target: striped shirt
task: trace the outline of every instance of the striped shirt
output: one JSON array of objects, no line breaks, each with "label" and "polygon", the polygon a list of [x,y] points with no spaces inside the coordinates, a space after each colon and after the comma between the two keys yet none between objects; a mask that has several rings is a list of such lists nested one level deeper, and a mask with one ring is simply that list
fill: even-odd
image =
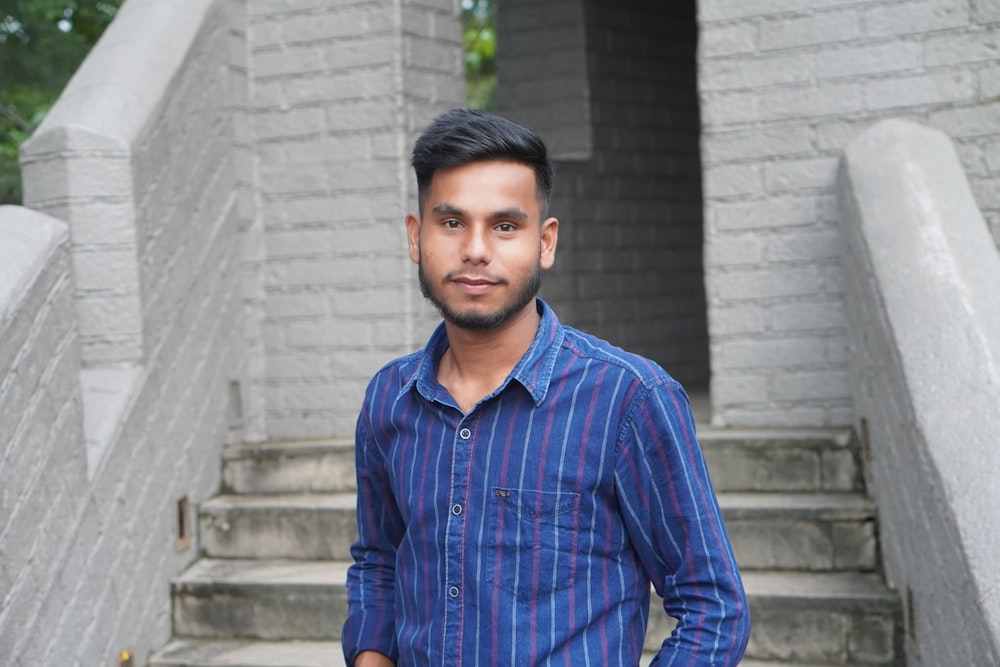
[{"label": "striped shirt", "polygon": [[423,350],[390,363],[371,380],[356,428],[359,536],[348,575],[349,612],[342,636],[348,665],[361,650],[377,650],[407,667],[450,665],[505,665],[638,666],[649,613],[650,583],[663,598],[665,611],[679,620],[675,631],[664,641],[654,665],[736,665],[743,654],[750,629],[745,594],[694,429],[686,394],[679,384],[654,363],[559,323],[547,305],[537,300],[542,317],[534,342],[503,384],[465,415],[435,376],[438,362],[449,344],[442,324]]}]

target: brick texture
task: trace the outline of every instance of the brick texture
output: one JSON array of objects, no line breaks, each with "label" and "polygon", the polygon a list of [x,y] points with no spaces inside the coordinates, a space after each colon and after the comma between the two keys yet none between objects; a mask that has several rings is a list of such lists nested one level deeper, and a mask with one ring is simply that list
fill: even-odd
[{"label": "brick texture", "polygon": [[[132,648],[140,664],[170,637],[169,580],[197,555],[196,536],[186,550],[176,547],[176,502],[186,495],[192,507],[218,490],[220,449],[227,440],[242,437],[244,406],[231,404],[254,362],[247,345],[249,330],[243,276],[254,255],[248,232],[253,221],[252,174],[246,170],[249,137],[239,115],[247,101],[246,16],[242,0],[189,1],[181,11],[158,2],[130,0],[74,81],[98,81],[112,70],[142,102],[119,111],[106,110],[93,131],[81,132],[59,119],[81,117],[92,111],[109,88],[69,88],[23,156],[26,201],[67,223],[71,232],[52,250],[20,299],[0,319],[0,615],[0,654],[8,666],[113,664],[121,649]],[[107,56],[127,47],[135,61],[147,62],[143,49],[154,49],[162,34],[136,35],[139,28],[166,32],[178,50],[170,71],[116,70],[129,61]],[[87,373],[131,367],[137,380],[115,406],[80,385]],[[94,425],[106,423],[106,443],[90,458]],[[0,210],[0,246],[6,213]]]},{"label": "brick texture", "polygon": [[[846,325],[841,284],[839,215],[832,201],[837,161],[847,143],[874,122],[887,117],[903,117],[940,128],[956,140],[984,216],[1000,244],[1000,198],[994,197],[1000,182],[996,161],[983,160],[995,146],[1000,108],[983,95],[984,88],[995,92],[995,66],[1000,29],[986,4],[958,0],[888,0],[804,2],[797,0],[707,0],[699,3],[699,87],[702,105],[702,158],[705,162],[706,272],[713,389],[714,421],[722,424],[823,425],[853,422],[852,402],[845,374]],[[808,344],[817,352],[808,358],[771,352],[771,344]]]},{"label": "brick texture", "polygon": [[[701,171],[698,146],[699,118],[694,88],[696,35],[693,3],[659,3],[645,0],[623,3],[578,0],[550,5],[524,1],[504,2],[498,10],[498,112],[536,128],[554,149],[557,177],[550,213],[562,221],[556,264],[546,277],[543,292],[563,321],[658,361],[682,382],[695,386],[707,383],[708,371],[702,261]],[[566,87],[585,94],[583,98],[543,92]],[[574,68],[561,67],[567,49],[577,52]],[[545,37],[551,29],[563,37],[551,43]],[[524,90],[532,90],[531,103],[525,99]]]},{"label": "brick texture", "polygon": [[[256,140],[257,187],[262,201],[257,221],[262,234],[263,347],[266,360],[261,376],[266,402],[266,433],[272,437],[322,437],[351,435],[366,381],[387,360],[422,346],[435,319],[416,288],[416,272],[407,255],[403,221],[406,211],[415,207],[415,183],[407,163],[414,135],[437,113],[464,102],[458,5],[443,3],[405,4],[376,1],[357,3],[254,3],[251,7],[251,75],[250,124]],[[336,359],[351,359],[353,364],[334,364]]]}]

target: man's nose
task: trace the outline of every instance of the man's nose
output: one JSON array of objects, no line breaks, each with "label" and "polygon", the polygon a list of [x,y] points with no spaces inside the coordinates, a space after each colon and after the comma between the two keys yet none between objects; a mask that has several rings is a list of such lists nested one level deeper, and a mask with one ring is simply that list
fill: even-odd
[{"label": "man's nose", "polygon": [[462,249],[462,260],[473,263],[488,263],[491,258],[491,248],[489,236],[489,230],[480,225],[471,225],[465,237]]}]

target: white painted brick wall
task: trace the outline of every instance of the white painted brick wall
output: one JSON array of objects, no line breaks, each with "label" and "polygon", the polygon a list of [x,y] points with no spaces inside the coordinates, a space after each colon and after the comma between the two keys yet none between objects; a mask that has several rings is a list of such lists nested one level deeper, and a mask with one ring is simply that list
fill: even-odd
[{"label": "white painted brick wall", "polygon": [[17,660],[44,602],[46,585],[58,574],[47,557],[60,551],[66,534],[70,532],[78,498],[84,494],[86,477],[79,381],[80,358],[74,314],[68,231],[63,223],[19,207],[0,207],[0,322],[0,534],[0,655]]},{"label": "white painted brick wall", "polygon": [[[561,222],[556,264],[541,291],[564,321],[659,362],[680,380],[694,386],[707,383],[706,325],[701,260],[700,164],[698,157],[698,112],[694,89],[695,26],[692,3],[635,2],[619,5],[581,0],[552,6],[530,2],[505,2],[498,6],[498,111],[536,128],[558,156],[574,155],[577,160],[556,159],[556,182],[551,211]],[[562,54],[569,44],[578,48],[576,69],[563,67]],[[568,104],[556,104],[568,87],[584,98],[568,97]],[[563,38],[552,45],[545,37],[554,28]],[[552,131],[564,124],[573,130],[563,136]],[[575,133],[578,121],[586,124],[584,134]],[[525,90],[536,103],[525,102]]]},{"label": "white painted brick wall", "polygon": [[[121,649],[134,648],[139,665],[170,636],[169,581],[197,556],[197,543],[180,552],[175,545],[175,502],[186,494],[194,507],[218,489],[221,445],[242,433],[229,420],[230,383],[247,377],[253,289],[245,289],[243,277],[254,263],[254,245],[248,239],[254,204],[248,195],[253,173],[244,169],[249,137],[237,111],[246,105],[245,6],[243,0],[188,0],[168,5],[157,0],[129,0],[23,154],[26,200],[67,222],[70,232],[35,262],[41,266],[11,311],[0,311],[0,426],[0,503],[0,654],[9,666],[113,664]],[[128,368],[136,384],[122,388],[122,405],[114,409],[81,386],[81,378]],[[88,463],[88,448],[95,425],[108,427],[104,454]],[[0,210],[0,254],[8,248],[9,208]],[[140,324],[119,337],[121,318]],[[133,299],[126,309],[113,301],[121,294]],[[45,218],[32,212],[34,227],[44,229]],[[129,104],[114,105],[125,90]]]},{"label": "white painted brick wall", "polygon": [[251,127],[256,140],[257,187],[261,201],[258,223],[263,231],[263,261],[266,430],[269,437],[323,437],[351,435],[366,383],[378,368],[391,359],[422,346],[436,318],[420,296],[415,269],[407,255],[403,221],[406,211],[415,208],[415,183],[408,163],[414,137],[436,113],[465,103],[457,2],[446,1],[407,3],[404,7],[386,0],[364,3],[284,3],[259,0],[251,2]]},{"label": "white painted brick wall", "polygon": [[[996,74],[1000,29],[992,3],[957,0],[705,0],[699,3],[699,85],[703,123],[702,158],[705,164],[706,268],[711,338],[714,421],[722,425],[820,425],[853,423],[843,350],[846,334],[839,263],[840,233],[836,207],[832,202],[836,163],[846,143],[874,122],[885,117],[906,117],[943,129],[956,140],[984,215],[1000,244],[1000,169],[989,157],[1000,136],[1000,104],[995,101],[1000,79]],[[770,352],[770,340],[794,348],[805,343],[816,352],[812,359]]]}]

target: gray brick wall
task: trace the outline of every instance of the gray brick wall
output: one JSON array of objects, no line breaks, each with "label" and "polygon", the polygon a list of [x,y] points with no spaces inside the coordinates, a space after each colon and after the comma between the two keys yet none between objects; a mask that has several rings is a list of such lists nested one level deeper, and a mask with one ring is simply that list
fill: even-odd
[{"label": "gray brick wall", "polygon": [[846,322],[844,315],[838,212],[833,195],[837,159],[850,140],[879,119],[902,116],[945,130],[956,142],[976,196],[995,238],[1000,242],[1000,165],[996,159],[1000,106],[997,101],[996,44],[1000,31],[994,3],[957,0],[842,0],[807,3],[754,0],[704,0],[699,3],[699,86],[702,108],[705,185],[706,270],[711,348],[714,419],[720,424],[816,425],[853,423],[854,417],[846,375]]},{"label": "gray brick wall", "polygon": [[45,600],[47,589],[59,573],[49,556],[62,552],[65,536],[72,531],[79,499],[85,495],[86,465],[79,380],[80,360],[77,328],[74,309],[68,231],[62,222],[18,207],[0,207],[0,262],[5,267],[0,282],[0,388],[0,592],[0,654],[16,660],[27,643]]},{"label": "gray brick wall", "polygon": [[[243,0],[190,0],[167,7],[157,0],[129,0],[22,154],[26,202],[67,222],[69,235],[51,243],[25,296],[0,317],[0,373],[8,384],[0,393],[0,428],[13,430],[3,437],[0,548],[0,654],[10,666],[112,664],[122,649],[134,648],[139,665],[170,636],[169,580],[197,556],[197,540],[185,549],[176,547],[176,502],[187,495],[192,508],[218,490],[221,446],[241,434],[229,421],[231,385],[245,376],[246,301],[241,279],[253,257],[243,235],[253,217],[253,201],[246,196],[251,179],[240,160],[249,140],[232,112],[246,101],[245,57],[240,59],[246,16]],[[0,236],[9,213],[0,211]]]},{"label": "gray brick wall", "polygon": [[[587,121],[589,135],[574,149],[556,141],[561,153],[577,155],[575,160],[559,159],[551,213],[561,220],[556,266],[547,276],[543,292],[566,322],[661,363],[687,385],[704,385],[708,380],[707,341],[702,265],[701,174],[698,145],[699,118],[695,88],[695,3],[663,3],[646,0],[613,3],[581,0],[568,16],[578,16],[585,42],[587,96],[585,109],[574,108],[567,122],[572,128],[579,118]],[[533,35],[545,34],[551,22],[561,34],[573,34],[566,24],[566,12],[557,16],[531,2],[506,2],[498,6],[498,109],[516,120],[536,124],[543,138],[550,139],[548,127],[562,124],[562,103],[551,106],[543,119],[538,105],[524,107],[518,90],[540,84],[552,88],[547,99],[559,99],[563,85],[576,85],[577,70],[562,68],[563,40],[552,45],[539,37],[532,58],[516,48],[519,38],[504,32],[531,24]]]},{"label": "gray brick wall", "polygon": [[407,253],[403,222],[406,211],[415,206],[415,184],[407,163],[414,136],[438,112],[464,103],[458,6],[450,0],[394,3],[383,0],[359,3],[280,2],[257,0],[251,2],[251,128],[256,140],[257,179],[264,250],[263,264],[266,431],[272,437],[322,437],[352,434],[365,385],[375,371],[389,359],[422,346],[434,318],[423,303]]},{"label": "gray brick wall", "polygon": [[500,35],[498,56],[500,64],[498,73],[499,93],[495,99],[498,114],[516,116],[518,121],[542,134],[552,156],[559,159],[584,160],[590,157],[593,150],[586,26],[583,0],[552,0],[543,3],[526,0],[507,0],[497,4],[497,30]]}]

